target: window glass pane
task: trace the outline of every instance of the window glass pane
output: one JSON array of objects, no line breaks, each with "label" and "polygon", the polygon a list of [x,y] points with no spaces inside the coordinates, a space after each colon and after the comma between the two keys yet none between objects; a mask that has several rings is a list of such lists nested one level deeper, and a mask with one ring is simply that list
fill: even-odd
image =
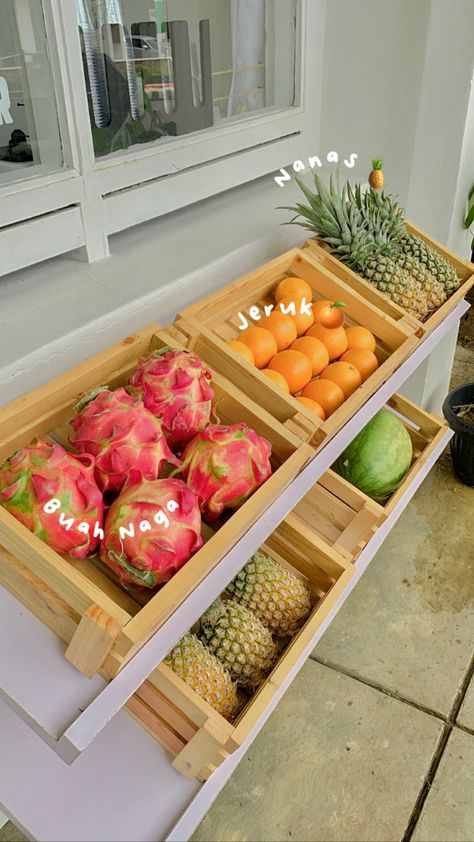
[{"label": "window glass pane", "polygon": [[76,0],[76,4],[92,130],[96,155],[101,156],[144,143],[163,143],[170,138],[275,111],[290,108],[298,104],[295,82],[297,0]]},{"label": "window glass pane", "polygon": [[1,0],[0,11],[0,184],[58,168],[62,165],[62,153],[52,75],[48,55],[41,0]]}]

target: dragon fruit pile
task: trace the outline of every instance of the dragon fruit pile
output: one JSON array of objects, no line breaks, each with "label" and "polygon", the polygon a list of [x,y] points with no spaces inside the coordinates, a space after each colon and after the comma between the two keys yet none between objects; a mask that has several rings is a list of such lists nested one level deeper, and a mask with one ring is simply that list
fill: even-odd
[{"label": "dragon fruit pile", "polygon": [[[210,372],[199,358],[189,352],[165,348],[140,359],[127,387],[113,390],[103,387],[82,399],[75,408],[70,439],[75,455],[51,441],[39,441],[19,451],[0,468],[0,504],[53,549],[78,559],[97,554],[116,573],[123,587],[154,589],[169,580],[202,545],[201,518],[213,523],[225,509],[236,510],[271,474],[271,444],[244,424],[210,424],[213,395]],[[104,521],[104,511],[110,504]]]}]

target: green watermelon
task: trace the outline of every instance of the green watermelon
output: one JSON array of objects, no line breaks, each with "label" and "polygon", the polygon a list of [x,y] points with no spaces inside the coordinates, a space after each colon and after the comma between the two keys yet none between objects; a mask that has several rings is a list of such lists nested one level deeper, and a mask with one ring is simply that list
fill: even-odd
[{"label": "green watermelon", "polygon": [[334,465],[333,469],[352,484],[376,501],[381,502],[394,492],[405,476],[411,464],[412,458],[412,443],[409,433],[400,419],[387,409],[382,409],[374,417],[360,432],[345,450]]}]

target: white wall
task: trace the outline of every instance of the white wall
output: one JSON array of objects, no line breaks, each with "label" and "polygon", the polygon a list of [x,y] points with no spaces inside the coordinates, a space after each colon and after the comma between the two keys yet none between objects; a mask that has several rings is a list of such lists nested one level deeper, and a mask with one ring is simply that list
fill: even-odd
[{"label": "white wall", "polygon": [[473,238],[474,225],[469,232],[461,226],[467,212],[467,197],[474,184],[474,74],[473,74],[464,136],[461,157],[461,163],[459,168],[456,191],[448,238],[449,245],[458,255],[471,259],[471,242]]},{"label": "white wall", "polygon": [[334,148],[340,153],[359,152],[356,174],[365,181],[370,167],[370,159],[377,154],[383,155],[387,187],[398,195],[409,217],[436,238],[467,256],[468,237],[461,226],[467,191],[474,182],[474,102],[471,88],[474,60],[474,1],[470,0],[359,0],[350,4],[344,0],[327,0],[323,74],[322,129],[321,152]]},{"label": "white wall", "polygon": [[321,152],[336,149],[340,153],[358,152],[357,172],[365,182],[371,167],[371,158],[383,154],[387,185],[400,195],[403,203],[407,197],[417,115],[423,71],[425,45],[430,9],[430,0],[358,0],[350,3],[345,0],[327,0],[324,54]]},{"label": "white wall", "polygon": [[[474,3],[470,0],[432,0],[431,6],[422,85],[418,113],[414,152],[410,175],[410,187],[407,210],[412,220],[443,242],[448,243],[457,191],[463,144],[466,135],[469,103],[474,62]],[[471,164],[471,180],[474,179],[474,164]]]}]

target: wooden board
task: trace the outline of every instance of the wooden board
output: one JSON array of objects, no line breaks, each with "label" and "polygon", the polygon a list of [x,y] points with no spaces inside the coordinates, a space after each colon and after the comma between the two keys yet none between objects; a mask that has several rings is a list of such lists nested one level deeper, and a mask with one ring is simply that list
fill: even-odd
[{"label": "wooden board", "polygon": [[[98,671],[111,678],[171,615],[255,521],[291,482],[315,453],[292,429],[285,427],[220,374],[213,371],[212,385],[221,423],[245,422],[272,444],[272,476],[233,514],[228,517],[204,545],[170,581],[141,604],[124,591],[97,559],[78,562],[55,552],[5,510],[0,507],[0,581],[68,643],[67,657],[84,674],[91,675]],[[49,434],[66,443],[74,405],[82,394],[102,385],[114,387],[125,384],[136,366],[138,358],[149,350],[163,347],[184,348],[178,340],[155,323],[51,382],[33,391],[0,410],[0,462],[8,458],[18,448]]]},{"label": "wooden board", "polygon": [[[357,291],[313,260],[310,254],[299,249],[291,250],[180,312],[175,321],[176,335],[200,356],[280,421],[318,449],[326,443],[370,396],[382,385],[410,354],[418,342],[413,325],[403,318],[397,320],[375,306]],[[240,337],[238,312],[250,317],[249,311],[252,306],[262,307],[273,300],[273,293],[280,280],[291,275],[299,276],[309,283],[313,291],[313,301],[326,298],[345,302],[346,323],[363,325],[372,331],[376,339],[376,353],[379,363],[378,369],[325,422],[318,419],[290,395],[286,393],[228,346],[227,341]]]},{"label": "wooden board", "polygon": [[305,244],[305,250],[308,250],[313,260],[319,265],[343,281],[362,296],[381,312],[385,313],[397,322],[412,325],[417,335],[423,337],[429,334],[455,307],[467,294],[474,283],[474,265],[467,260],[463,260],[412,223],[408,222],[407,227],[410,232],[425,241],[447,261],[454,269],[461,282],[459,287],[443,304],[440,308],[433,313],[423,322],[408,313],[358,274],[350,269],[341,261],[330,253],[329,249],[315,238],[309,239]]}]

